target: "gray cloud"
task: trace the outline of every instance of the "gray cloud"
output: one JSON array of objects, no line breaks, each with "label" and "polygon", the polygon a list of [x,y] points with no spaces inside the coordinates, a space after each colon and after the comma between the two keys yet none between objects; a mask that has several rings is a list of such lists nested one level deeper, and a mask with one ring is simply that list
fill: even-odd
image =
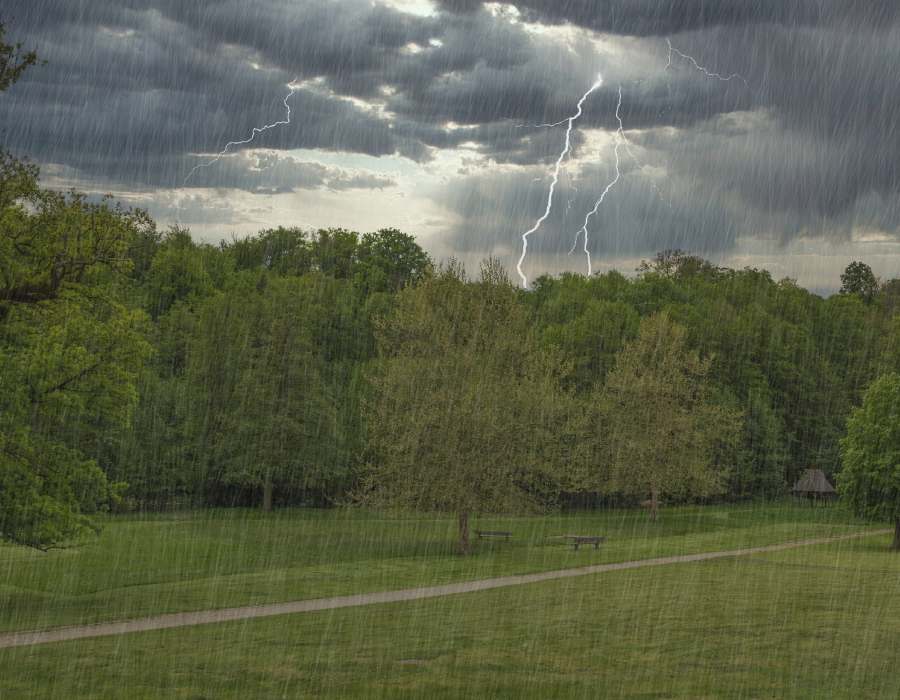
[{"label": "gray cloud", "polygon": [[188,183],[192,187],[232,188],[260,194],[272,194],[293,192],[300,189],[309,190],[323,188],[337,191],[353,189],[382,189],[396,185],[395,181],[390,177],[362,171],[350,171],[314,162],[303,162],[288,156],[281,156],[276,152],[245,152],[226,156],[214,163],[210,160],[204,161],[212,165],[197,169]]},{"label": "gray cloud", "polygon": [[[555,29],[538,33],[508,12],[489,12],[479,1],[441,0],[439,14],[421,17],[367,1],[221,0],[6,0],[3,11],[11,37],[35,48],[50,64],[36,68],[0,100],[0,146],[58,165],[89,183],[105,182],[136,190],[178,189],[192,167],[257,126],[284,118],[283,101],[292,78],[305,82],[291,97],[292,124],[261,134],[254,144],[270,155],[229,157],[197,173],[189,185],[261,193],[395,187],[392,179],[360,169],[335,167],[278,156],[277,151],[302,148],[346,155],[400,156],[417,165],[432,163],[439,152],[465,148],[469,164],[435,197],[458,217],[446,241],[454,250],[515,251],[519,233],[543,212],[549,167],[562,147],[563,129],[535,129],[526,125],[565,119],[599,70],[606,81],[588,100],[574,136],[572,157],[584,166],[576,179],[564,173],[557,206],[535,251],[550,256],[569,249],[568,238],[609,174],[610,153],[591,153],[590,129],[614,130],[618,87],[623,93],[621,116],[643,161],[659,170],[630,168],[597,221],[597,254],[649,254],[662,246],[724,252],[742,235],[770,236],[785,241],[804,234],[846,240],[855,226],[869,226],[897,236],[900,148],[896,125],[900,106],[893,66],[900,65],[900,3],[833,0],[681,0],[667,4],[651,0],[520,0],[519,17]],[[676,54],[667,70],[666,39],[713,71],[743,74],[748,83],[710,79]]]},{"label": "gray cloud", "polygon": [[[843,0],[736,0],[677,0],[670,3],[654,0],[538,0],[515,0],[507,4],[517,7],[530,22],[569,23],[601,32],[643,36],[662,36],[711,27],[774,23],[796,26],[821,24],[846,19],[877,26],[896,19],[900,13],[900,8],[891,0],[872,0],[866,3]],[[451,12],[470,13],[477,11],[484,2],[477,0],[437,0],[440,6]]]}]

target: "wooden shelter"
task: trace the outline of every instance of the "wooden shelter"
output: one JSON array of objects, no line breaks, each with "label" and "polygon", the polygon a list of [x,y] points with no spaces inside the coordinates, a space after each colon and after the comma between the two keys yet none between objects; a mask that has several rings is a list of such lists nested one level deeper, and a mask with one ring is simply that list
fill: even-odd
[{"label": "wooden shelter", "polygon": [[820,500],[825,501],[836,497],[837,493],[832,485],[828,480],[822,470],[811,468],[806,470],[793,487],[792,491],[795,496],[808,498],[811,505]]}]

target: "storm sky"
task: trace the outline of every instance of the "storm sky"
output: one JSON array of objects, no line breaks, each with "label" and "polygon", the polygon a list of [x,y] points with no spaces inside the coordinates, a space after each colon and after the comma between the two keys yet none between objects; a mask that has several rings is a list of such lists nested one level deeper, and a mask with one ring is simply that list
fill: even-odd
[{"label": "storm sky", "polygon": [[[900,277],[900,4],[893,0],[672,0],[524,0],[511,4],[458,0],[190,0],[4,0],[0,18],[7,26],[7,40],[21,41],[47,61],[0,97],[0,145],[41,165],[44,185],[114,195],[125,203],[148,208],[161,224],[183,223],[200,239],[215,241],[281,224],[308,227],[339,226],[365,231],[391,226],[413,233],[436,258],[454,256],[469,264],[493,254],[513,270],[523,234],[544,211],[554,164],[563,149],[566,125],[538,127],[568,118],[599,73],[604,83],[588,97],[572,135],[572,152],[563,163],[549,218],[531,238],[526,273],[586,271],[584,255],[567,254],[587,212],[614,175],[618,92],[627,148],[619,147],[621,175],[588,227],[595,270],[630,270],[660,249],[681,248],[733,267],[759,266],[821,292],[833,291],[847,262],[862,258],[883,278]],[[186,177],[196,165],[209,162],[228,142],[247,138],[252,128],[287,119],[284,100],[290,93],[291,123],[259,133],[253,143]]]}]

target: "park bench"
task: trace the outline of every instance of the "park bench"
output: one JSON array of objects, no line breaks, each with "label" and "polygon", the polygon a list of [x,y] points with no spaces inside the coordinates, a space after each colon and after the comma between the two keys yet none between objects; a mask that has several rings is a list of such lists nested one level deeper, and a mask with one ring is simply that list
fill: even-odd
[{"label": "park bench", "polygon": [[492,538],[503,538],[507,540],[511,539],[511,532],[505,531],[494,531],[474,530],[479,539]]},{"label": "park bench", "polygon": [[599,549],[599,545],[603,543],[606,538],[602,536],[566,535],[566,537],[573,545],[575,550],[578,550],[579,546],[583,544],[593,544],[595,549]]}]

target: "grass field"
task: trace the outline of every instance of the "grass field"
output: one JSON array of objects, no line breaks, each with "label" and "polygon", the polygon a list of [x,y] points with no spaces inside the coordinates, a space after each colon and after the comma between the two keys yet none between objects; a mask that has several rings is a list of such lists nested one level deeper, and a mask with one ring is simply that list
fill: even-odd
[{"label": "grass field", "polygon": [[[130,698],[421,697],[693,697],[894,698],[900,696],[900,558],[888,550],[888,535],[772,553],[611,573],[409,603],[382,605],[14,649],[0,650],[0,697]],[[741,529],[779,528],[773,513],[728,513],[717,547],[731,545],[750,536]],[[686,526],[682,533],[653,538],[655,549],[675,549],[678,536],[700,547],[704,542]],[[737,518],[760,519],[755,526],[728,528],[725,524]],[[684,511],[669,518],[672,530]],[[685,518],[691,524],[703,519],[698,515]]]},{"label": "grass field", "polygon": [[[451,518],[392,516],[357,510],[294,510],[265,515],[254,510],[209,511],[184,514],[110,518],[99,538],[79,548],[43,553],[20,548],[0,547],[0,631],[37,629],[163,613],[321,597],[384,590],[667,555],[719,550],[850,532],[868,527],[837,508],[811,508],[782,503],[768,505],[674,508],[664,511],[661,523],[651,524],[644,512],[618,510],[524,518],[477,519],[475,527],[512,530],[515,538],[509,542],[479,542],[474,555],[462,558],[454,553],[455,520]],[[601,550],[583,549],[576,552],[560,544],[548,544],[548,537],[567,533],[602,534],[610,538]]]}]

